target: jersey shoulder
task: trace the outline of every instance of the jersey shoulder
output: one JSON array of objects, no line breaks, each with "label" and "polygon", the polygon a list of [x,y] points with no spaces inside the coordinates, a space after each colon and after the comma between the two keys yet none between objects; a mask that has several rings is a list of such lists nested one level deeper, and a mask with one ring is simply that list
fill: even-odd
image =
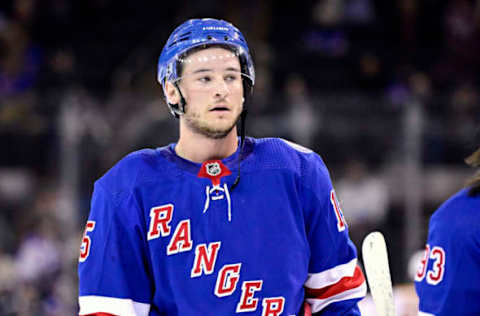
[{"label": "jersey shoulder", "polygon": [[152,181],[156,178],[160,177],[170,171],[171,173],[171,168],[167,168],[164,164],[168,163],[158,155],[158,150],[152,149],[141,149],[127,155],[120,160],[112,167],[100,178],[96,182],[97,185],[101,185],[103,189],[120,198],[122,195],[127,194],[127,195],[142,183]]},{"label": "jersey shoulder", "polygon": [[301,166],[313,164],[319,166],[324,166],[323,161],[319,155],[310,149],[285,139],[279,138],[260,138],[255,140],[255,152],[258,157],[272,167],[294,169],[303,168]]},{"label": "jersey shoulder", "polygon": [[472,236],[472,232],[475,236],[478,232],[477,226],[471,224],[480,221],[480,196],[472,196],[468,195],[468,189],[462,189],[447,200],[434,212],[430,219],[429,223],[430,231],[433,235],[431,236],[449,235],[454,234],[458,237],[470,238]]},{"label": "jersey shoulder", "polygon": [[256,160],[260,165],[255,168],[284,170],[292,173],[301,178],[301,182],[307,186],[317,186],[319,181],[328,184],[330,176],[328,170],[320,156],[310,149],[285,139],[279,138],[261,138],[255,140],[255,150]]},{"label": "jersey shoulder", "polygon": [[480,196],[471,196],[468,194],[469,188],[464,188],[452,196],[443,203],[440,206],[437,210],[432,216],[431,221],[433,221],[444,218],[448,218],[453,217],[457,218],[463,214],[467,215],[469,218],[476,217],[480,217]]}]

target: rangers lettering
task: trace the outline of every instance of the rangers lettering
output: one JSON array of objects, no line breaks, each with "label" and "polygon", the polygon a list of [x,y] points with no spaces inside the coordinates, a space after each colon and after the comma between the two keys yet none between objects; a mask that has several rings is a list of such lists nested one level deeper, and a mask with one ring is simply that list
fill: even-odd
[{"label": "rangers lettering", "polygon": [[223,297],[231,295],[235,291],[237,284],[239,280],[240,273],[241,263],[234,264],[224,265],[218,274],[214,293],[218,297]]},{"label": "rangers lettering", "polygon": [[191,239],[190,226],[190,220],[189,219],[179,222],[167,248],[167,255],[170,255],[191,250],[193,243]]},{"label": "rangers lettering", "polygon": [[264,298],[262,301],[263,310],[262,312],[262,316],[278,316],[282,314],[284,308],[285,298],[281,296],[277,297]]},{"label": "rangers lettering", "polygon": [[172,204],[168,204],[156,207],[153,207],[150,211],[150,225],[149,230],[147,236],[147,240],[151,240],[160,237],[160,235],[164,237],[169,235],[171,230],[169,224],[172,219],[173,208],[174,208]]},{"label": "rangers lettering", "polygon": [[255,292],[261,290],[263,284],[263,280],[256,280],[252,281],[247,281],[243,282],[242,287],[242,294],[236,310],[237,313],[241,312],[245,312],[256,311],[258,303],[258,299],[253,297]]},{"label": "rangers lettering", "polygon": [[[209,275],[213,274],[221,245],[221,241],[216,241],[208,244],[204,243],[196,245],[195,250],[195,255],[190,273],[191,278],[195,278],[203,275]],[[149,240],[170,235],[171,229],[170,223],[173,215],[173,203],[155,207],[150,210],[150,221],[149,230],[147,236]],[[218,271],[214,292],[217,297],[224,297],[232,295],[236,290],[240,277],[241,263],[225,265]],[[193,246],[191,235],[190,219],[185,219],[178,223],[167,247],[167,255],[171,255],[192,250]],[[241,295],[236,307],[236,313],[252,312],[257,310],[259,303],[259,298],[255,298],[255,292],[261,291],[263,286],[263,280],[251,280],[242,282],[242,290]],[[285,298],[281,296],[277,297],[267,297],[262,299],[262,316],[280,316],[284,310],[285,302]],[[84,246],[81,258],[88,256],[88,251],[90,243],[90,238],[84,234]],[[337,214],[341,214],[334,195],[332,190],[332,203]],[[85,232],[93,230],[94,224],[89,223]]]},{"label": "rangers lettering", "polygon": [[197,245],[195,252],[195,256],[194,263],[193,267],[191,271],[191,278],[197,277],[201,275],[203,270],[205,275],[212,274],[214,270],[215,264],[217,257],[218,251],[221,245],[220,241],[208,244],[208,251],[206,245],[207,244],[201,244]]}]

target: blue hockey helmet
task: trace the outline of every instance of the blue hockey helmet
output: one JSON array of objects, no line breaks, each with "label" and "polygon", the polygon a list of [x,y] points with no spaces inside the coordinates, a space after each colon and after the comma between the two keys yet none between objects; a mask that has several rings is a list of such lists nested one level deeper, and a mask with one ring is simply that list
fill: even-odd
[{"label": "blue hockey helmet", "polygon": [[194,48],[216,45],[227,47],[233,51],[238,56],[241,66],[242,77],[244,78],[244,95],[248,96],[255,82],[255,72],[252,58],[248,46],[242,33],[232,24],[223,20],[205,18],[203,19],[192,19],[185,22],[176,28],[169,37],[163,49],[159,58],[157,80],[162,86],[166,100],[172,114],[176,117],[184,113],[184,104],[170,104],[167,99],[165,87],[167,82],[175,82],[180,79],[179,68],[178,66],[182,57],[189,51]]}]

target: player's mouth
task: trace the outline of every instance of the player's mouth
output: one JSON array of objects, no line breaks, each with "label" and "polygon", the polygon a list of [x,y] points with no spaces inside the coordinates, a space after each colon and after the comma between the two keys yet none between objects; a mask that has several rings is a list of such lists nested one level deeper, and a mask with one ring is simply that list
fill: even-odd
[{"label": "player's mouth", "polygon": [[220,112],[229,111],[231,110],[228,107],[224,106],[219,105],[221,106],[216,106],[209,110],[211,112]]}]

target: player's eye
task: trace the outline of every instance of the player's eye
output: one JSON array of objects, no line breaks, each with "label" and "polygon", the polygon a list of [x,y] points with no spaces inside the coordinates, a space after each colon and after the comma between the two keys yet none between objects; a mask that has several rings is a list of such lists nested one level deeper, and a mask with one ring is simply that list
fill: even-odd
[{"label": "player's eye", "polygon": [[224,78],[224,80],[228,82],[232,82],[239,79],[240,75],[236,74],[227,74]]},{"label": "player's eye", "polygon": [[202,83],[207,83],[211,81],[212,80],[210,76],[201,76],[203,77],[198,77],[200,78],[196,79]]}]

